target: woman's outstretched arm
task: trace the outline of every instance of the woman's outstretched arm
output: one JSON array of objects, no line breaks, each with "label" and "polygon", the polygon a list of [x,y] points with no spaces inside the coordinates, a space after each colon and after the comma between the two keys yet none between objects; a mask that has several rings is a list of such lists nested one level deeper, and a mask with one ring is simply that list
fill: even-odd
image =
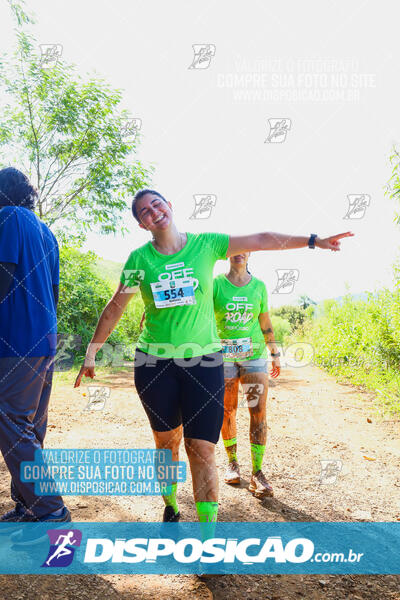
[{"label": "woman's outstretched arm", "polygon": [[[307,247],[310,236],[294,236],[285,234],[270,232],[259,233],[240,236],[230,236],[229,244],[227,252],[227,258],[243,252],[248,252],[268,250],[281,250],[302,248]],[[324,238],[315,237],[315,246],[324,249],[328,249],[334,251],[340,251],[340,239],[353,236],[353,232],[347,232]]]},{"label": "woman's outstretched arm", "polygon": [[99,319],[92,339],[88,346],[85,360],[75,381],[74,387],[79,387],[83,375],[93,378],[95,374],[94,370],[95,366],[95,356],[98,351],[112,333],[118,323],[130,300],[134,295],[127,286],[119,283],[117,290],[105,307]]}]

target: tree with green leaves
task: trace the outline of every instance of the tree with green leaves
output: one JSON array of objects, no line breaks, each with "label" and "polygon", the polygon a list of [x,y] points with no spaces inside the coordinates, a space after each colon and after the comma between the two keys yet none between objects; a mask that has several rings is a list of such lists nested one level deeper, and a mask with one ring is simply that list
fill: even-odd
[{"label": "tree with green leaves", "polygon": [[308,295],[300,295],[298,299],[298,303],[302,309],[303,307],[304,311],[308,306],[312,305],[316,305],[316,302],[311,299]]},{"label": "tree with green leaves", "polygon": [[284,305],[277,308],[271,308],[271,315],[287,320],[291,327],[293,331],[302,325],[306,317],[304,310],[298,306],[288,305]]},{"label": "tree with green leaves", "polygon": [[38,190],[37,215],[61,235],[67,231],[72,232],[67,236],[84,240],[87,232],[93,229],[105,234],[125,230],[120,226],[121,217],[127,206],[127,198],[140,188],[149,185],[153,167],[145,168],[135,157],[139,136],[135,121],[129,112],[120,108],[122,91],[113,89],[103,80],[97,77],[84,80],[77,74],[75,67],[50,51],[42,55],[34,36],[25,30],[33,25],[34,19],[26,14],[22,1],[8,0],[16,23],[16,50],[12,56],[2,55],[0,62],[0,75],[2,96],[5,100],[0,115],[0,167],[15,165],[26,173]]},{"label": "tree with green leaves", "polygon": [[[390,159],[392,167],[392,174],[386,187],[385,194],[391,198],[395,200],[400,201],[400,154],[394,147],[391,155]],[[395,217],[395,222],[400,225],[400,214],[396,212]]]}]

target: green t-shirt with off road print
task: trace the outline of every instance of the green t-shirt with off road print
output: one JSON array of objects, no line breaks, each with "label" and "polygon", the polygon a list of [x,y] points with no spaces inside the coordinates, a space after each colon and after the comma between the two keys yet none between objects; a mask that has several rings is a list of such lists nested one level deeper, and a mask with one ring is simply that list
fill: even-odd
[{"label": "green t-shirt with off road print", "polygon": [[237,286],[230,282],[224,273],[214,278],[214,307],[218,334],[222,342],[224,353],[224,361],[231,362],[257,359],[265,355],[266,344],[259,322],[259,315],[268,311],[268,298],[265,283],[253,276],[249,283],[244,286]]},{"label": "green t-shirt with off road print", "polygon": [[221,344],[217,333],[213,303],[213,268],[217,260],[225,259],[229,242],[229,235],[220,233],[187,233],[187,240],[185,245],[179,252],[169,255],[162,254],[149,242],[131,252],[121,275],[121,283],[133,291],[139,288],[145,306],[145,322],[136,347],[144,352],[158,357],[175,358],[187,358],[200,356],[221,350]]}]

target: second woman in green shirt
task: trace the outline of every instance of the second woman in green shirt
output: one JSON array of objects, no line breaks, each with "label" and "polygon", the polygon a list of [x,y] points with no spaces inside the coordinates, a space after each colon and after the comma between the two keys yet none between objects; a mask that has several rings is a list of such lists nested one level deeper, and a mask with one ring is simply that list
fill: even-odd
[{"label": "second woman in green shirt", "polygon": [[268,311],[268,300],[265,284],[250,273],[247,267],[249,253],[241,253],[230,258],[230,270],[226,275],[222,274],[214,279],[214,305],[218,334],[221,339],[224,361],[225,392],[224,403],[224,419],[222,427],[222,435],[229,461],[225,476],[225,482],[232,485],[240,484],[240,472],[237,454],[237,437],[236,416],[238,405],[239,381],[242,386],[246,403],[250,413],[250,437],[252,464],[252,475],[249,489],[256,497],[273,496],[273,491],[262,471],[262,464],[266,443],[266,401],[268,389],[268,379],[266,353],[266,342],[269,346],[272,358],[271,377],[277,377],[280,372],[279,354],[275,343],[272,325]]}]

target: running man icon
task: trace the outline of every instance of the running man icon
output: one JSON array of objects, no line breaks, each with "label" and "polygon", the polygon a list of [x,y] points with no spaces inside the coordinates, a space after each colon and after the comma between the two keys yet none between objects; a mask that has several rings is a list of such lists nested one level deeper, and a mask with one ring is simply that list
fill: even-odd
[{"label": "running man icon", "polygon": [[74,554],[75,548],[70,546],[80,546],[82,535],[81,531],[75,529],[71,530],[67,530],[48,530],[48,534],[50,539],[50,547],[47,559],[42,566],[45,567],[64,567],[71,564]]},{"label": "running man icon", "polygon": [[[56,542],[57,547],[54,553],[50,556],[46,562],[47,565],[50,566],[50,562],[57,557],[61,558],[63,556],[68,555],[74,552],[66,546],[69,544],[73,545],[78,540],[73,540],[72,538],[74,534],[73,531],[69,531],[67,535],[60,535]],[[60,543],[61,538],[64,540]]]}]

